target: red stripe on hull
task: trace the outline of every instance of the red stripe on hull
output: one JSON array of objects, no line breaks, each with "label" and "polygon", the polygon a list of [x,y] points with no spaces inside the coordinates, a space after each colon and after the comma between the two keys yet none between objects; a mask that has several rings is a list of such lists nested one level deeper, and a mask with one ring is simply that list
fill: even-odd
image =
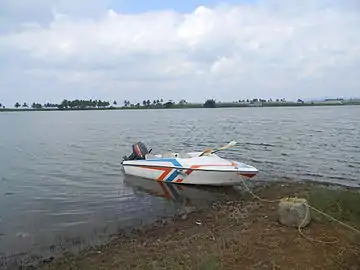
[{"label": "red stripe on hull", "polygon": [[254,177],[256,174],[249,174],[243,173],[239,173],[239,175],[244,176],[250,178]]}]

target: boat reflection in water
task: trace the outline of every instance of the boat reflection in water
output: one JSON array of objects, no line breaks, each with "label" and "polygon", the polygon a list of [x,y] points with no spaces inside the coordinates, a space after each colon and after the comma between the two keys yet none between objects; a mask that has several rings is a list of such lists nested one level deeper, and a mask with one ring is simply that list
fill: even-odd
[{"label": "boat reflection in water", "polygon": [[239,197],[240,195],[238,190],[231,186],[226,187],[208,186],[183,185],[162,181],[158,181],[127,175],[124,180],[124,184],[133,188],[135,194],[141,195],[144,192],[154,196],[163,198],[174,203],[179,206],[185,207],[186,212],[189,212],[189,208],[203,208],[208,206],[215,202],[227,200],[234,196]]}]

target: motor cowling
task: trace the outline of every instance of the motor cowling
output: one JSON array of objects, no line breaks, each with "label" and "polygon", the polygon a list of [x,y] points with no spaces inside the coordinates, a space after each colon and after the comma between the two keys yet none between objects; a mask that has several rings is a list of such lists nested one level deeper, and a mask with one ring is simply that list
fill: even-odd
[{"label": "motor cowling", "polygon": [[150,153],[144,143],[140,142],[138,142],[134,144],[133,143],[132,148],[133,152],[132,153],[129,157],[124,157],[124,160],[141,160],[145,159],[146,154],[148,154]]}]

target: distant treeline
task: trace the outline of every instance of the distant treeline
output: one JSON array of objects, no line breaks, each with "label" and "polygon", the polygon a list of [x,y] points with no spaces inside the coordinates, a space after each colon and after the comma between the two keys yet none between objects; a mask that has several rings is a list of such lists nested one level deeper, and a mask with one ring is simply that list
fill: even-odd
[{"label": "distant treeline", "polygon": [[[176,105],[181,106],[188,104],[186,100],[182,99],[177,103],[170,100],[166,102],[162,99],[153,100],[153,101],[148,100],[144,100],[141,102],[132,103],[128,100],[124,100],[123,105],[118,106],[117,101],[113,101],[91,100],[81,100],[77,99],[73,100],[68,100],[64,99],[61,103],[56,104],[52,103],[48,103],[42,104],[34,101],[31,105],[25,102],[23,103],[17,102],[14,104],[14,108],[19,109],[58,109],[62,110],[71,109],[88,109],[103,108],[141,108],[139,107],[152,108],[156,107],[159,108],[169,108]],[[1,103],[0,104],[0,108],[6,108]]]},{"label": "distant treeline", "polygon": [[328,99],[321,101],[311,101],[305,102],[299,98],[297,101],[287,101],[283,99],[267,100],[259,98],[255,98],[253,99],[239,100],[231,102],[222,102],[211,99],[206,100],[204,103],[190,103],[183,99],[178,102],[175,102],[171,100],[165,102],[163,99],[149,100],[144,100],[140,102],[133,103],[128,100],[124,100],[122,105],[118,105],[117,101],[89,100],[81,100],[77,99],[73,100],[64,100],[58,104],[48,103],[42,104],[34,101],[30,106],[25,102],[24,103],[16,102],[14,105],[15,109],[8,109],[0,103],[0,111],[11,110],[74,110],[115,109],[132,109],[155,108],[205,108],[228,107],[259,107],[282,106],[310,106],[333,105],[360,105],[360,99],[351,99],[347,100],[341,99]]}]

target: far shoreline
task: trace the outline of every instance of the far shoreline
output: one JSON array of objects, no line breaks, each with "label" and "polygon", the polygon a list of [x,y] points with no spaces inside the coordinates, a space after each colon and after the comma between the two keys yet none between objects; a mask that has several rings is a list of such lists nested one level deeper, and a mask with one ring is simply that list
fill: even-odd
[{"label": "far shoreline", "polygon": [[126,106],[118,106],[100,107],[60,108],[18,108],[0,108],[0,112],[23,112],[46,111],[93,111],[116,110],[154,110],[159,109],[163,110],[172,109],[207,109],[230,108],[250,108],[279,107],[309,107],[344,106],[360,106],[360,100],[350,101],[352,100],[339,103],[333,103],[324,101],[322,102],[306,102],[302,103],[294,102],[279,102],[249,103],[217,103],[210,107],[206,106],[200,103],[176,104],[169,106],[132,106],[134,107]]}]

